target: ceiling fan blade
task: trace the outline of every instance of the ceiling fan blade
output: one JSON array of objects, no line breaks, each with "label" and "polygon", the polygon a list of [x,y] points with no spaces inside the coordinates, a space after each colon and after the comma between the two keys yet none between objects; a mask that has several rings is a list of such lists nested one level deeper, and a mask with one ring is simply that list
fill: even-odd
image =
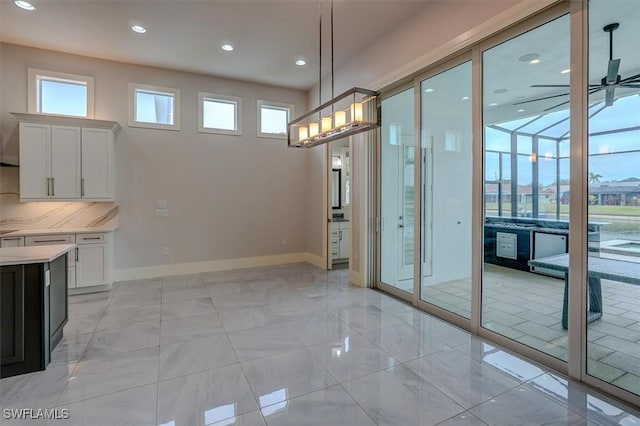
[{"label": "ceiling fan blade", "polygon": [[539,87],[545,88],[548,87],[571,87],[568,85],[531,85],[530,87],[534,88]]},{"label": "ceiling fan blade", "polygon": [[549,107],[543,110],[545,112],[549,111],[561,106],[569,103],[570,102],[568,99],[567,101],[560,103],[551,107]]},{"label": "ceiling fan blade", "polygon": [[532,102],[549,99],[565,96],[569,95],[569,93],[563,93],[561,94],[544,97],[537,98],[518,102],[512,104],[514,105],[518,105]]},{"label": "ceiling fan blade", "polygon": [[605,100],[605,104],[606,106],[610,106],[614,104],[615,87],[607,87],[606,90]]},{"label": "ceiling fan blade", "polygon": [[608,66],[608,70],[606,78],[606,83],[609,84],[614,84],[617,82],[617,78],[620,65],[620,59],[613,59],[609,61]]},{"label": "ceiling fan blade", "polygon": [[626,83],[628,84],[620,84],[620,87],[627,88],[640,88],[640,83],[636,84],[630,84]]},{"label": "ceiling fan blade", "polygon": [[640,74],[636,74],[636,75],[631,76],[621,80],[621,82],[628,82],[633,80],[640,79]]}]

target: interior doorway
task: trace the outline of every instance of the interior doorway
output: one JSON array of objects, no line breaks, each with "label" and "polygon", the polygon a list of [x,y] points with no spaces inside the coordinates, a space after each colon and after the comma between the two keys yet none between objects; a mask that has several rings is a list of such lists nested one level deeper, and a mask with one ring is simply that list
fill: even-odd
[{"label": "interior doorway", "polygon": [[327,231],[327,269],[348,268],[350,259],[351,211],[351,191],[349,137],[329,143],[327,151],[328,212]]}]

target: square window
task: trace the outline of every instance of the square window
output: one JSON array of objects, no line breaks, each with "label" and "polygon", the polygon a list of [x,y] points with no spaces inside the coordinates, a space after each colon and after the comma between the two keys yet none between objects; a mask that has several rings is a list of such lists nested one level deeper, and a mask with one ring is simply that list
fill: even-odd
[{"label": "square window", "polygon": [[94,81],[92,77],[34,69],[28,69],[28,111],[34,113],[84,117],[93,118],[93,91]]},{"label": "square window", "polygon": [[135,83],[129,83],[129,97],[130,103],[129,122],[129,126],[171,130],[180,130],[180,113],[179,109],[180,93],[178,89],[169,88],[139,84]]},{"label": "square window", "polygon": [[293,105],[289,104],[277,103],[258,100],[258,137],[262,137],[283,139],[286,138],[287,130],[287,126],[293,112]]},{"label": "square window", "polygon": [[231,96],[198,92],[199,104],[199,132],[224,134],[233,135],[241,135],[241,98]]}]

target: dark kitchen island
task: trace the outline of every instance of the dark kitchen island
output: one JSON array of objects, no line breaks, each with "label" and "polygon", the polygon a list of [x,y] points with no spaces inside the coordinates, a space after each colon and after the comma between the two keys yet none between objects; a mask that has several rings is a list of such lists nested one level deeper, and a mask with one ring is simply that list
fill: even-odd
[{"label": "dark kitchen island", "polygon": [[51,360],[51,353],[63,336],[63,328],[68,319],[67,290],[67,253],[76,246],[72,244],[29,247],[0,248],[0,378],[8,377],[46,369]]}]

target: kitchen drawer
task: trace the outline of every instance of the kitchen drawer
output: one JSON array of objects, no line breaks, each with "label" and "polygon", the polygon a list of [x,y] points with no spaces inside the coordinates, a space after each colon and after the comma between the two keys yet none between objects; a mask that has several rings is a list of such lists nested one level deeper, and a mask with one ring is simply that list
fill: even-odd
[{"label": "kitchen drawer", "polygon": [[517,234],[511,233],[496,232],[497,242],[500,243],[508,243],[515,244],[517,239]]},{"label": "kitchen drawer", "polygon": [[517,244],[513,243],[500,243],[500,241],[497,245],[496,256],[510,259],[517,260]]},{"label": "kitchen drawer", "polygon": [[25,242],[24,241],[24,237],[5,237],[1,239],[0,240],[0,247],[20,247],[24,246]]},{"label": "kitchen drawer", "polygon": [[101,243],[105,242],[105,234],[101,233],[98,233],[94,234],[77,234],[76,239],[76,243],[79,244],[97,243]]},{"label": "kitchen drawer", "polygon": [[25,236],[25,245],[28,246],[55,245],[58,244],[74,244],[76,241],[74,234],[59,234],[57,235],[51,235],[29,236]]}]

